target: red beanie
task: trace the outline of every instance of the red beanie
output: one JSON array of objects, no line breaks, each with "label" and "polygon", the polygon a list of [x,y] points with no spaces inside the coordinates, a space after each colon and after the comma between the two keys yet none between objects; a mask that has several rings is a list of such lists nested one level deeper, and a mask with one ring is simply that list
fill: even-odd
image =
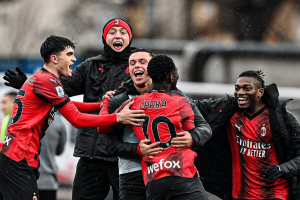
[{"label": "red beanie", "polygon": [[119,18],[115,18],[113,19],[106,23],[106,24],[103,29],[103,33],[102,38],[103,36],[104,40],[106,40],[106,36],[109,29],[114,26],[121,27],[125,28],[127,31],[129,35],[130,40],[131,42],[132,36],[132,29],[130,25],[130,24],[123,20]]}]

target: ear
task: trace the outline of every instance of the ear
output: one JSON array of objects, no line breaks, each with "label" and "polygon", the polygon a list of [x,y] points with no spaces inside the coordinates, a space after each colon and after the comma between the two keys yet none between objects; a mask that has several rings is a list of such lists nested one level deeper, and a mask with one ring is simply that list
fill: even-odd
[{"label": "ear", "polygon": [[170,82],[173,83],[174,81],[174,77],[172,73],[170,77]]},{"label": "ear", "polygon": [[264,94],[264,89],[263,88],[259,88],[258,91],[260,93],[258,93],[261,98]]},{"label": "ear", "polygon": [[53,64],[58,64],[58,60],[56,55],[51,55],[50,58],[51,62],[55,63]]},{"label": "ear", "polygon": [[167,83],[172,83],[172,79],[171,75],[170,75],[166,76],[166,77],[164,82]]}]

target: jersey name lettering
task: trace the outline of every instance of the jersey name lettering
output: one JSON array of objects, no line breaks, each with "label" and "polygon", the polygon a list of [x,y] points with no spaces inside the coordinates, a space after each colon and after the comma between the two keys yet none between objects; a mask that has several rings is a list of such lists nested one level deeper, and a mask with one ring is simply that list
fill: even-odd
[{"label": "jersey name lettering", "polygon": [[139,107],[143,109],[154,109],[167,108],[167,101],[165,100],[141,100]]}]

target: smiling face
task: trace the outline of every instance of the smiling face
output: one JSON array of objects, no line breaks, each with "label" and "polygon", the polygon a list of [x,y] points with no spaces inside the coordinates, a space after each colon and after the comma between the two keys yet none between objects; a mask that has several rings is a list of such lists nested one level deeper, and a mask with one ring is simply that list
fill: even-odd
[{"label": "smiling face", "polygon": [[261,98],[264,94],[264,90],[265,89],[261,88],[261,84],[255,78],[249,77],[239,77],[236,82],[234,94],[238,103],[240,109],[243,109],[250,114],[253,114],[260,110],[261,106],[262,108],[262,103]]},{"label": "smiling face", "polygon": [[129,58],[129,71],[131,78],[133,81],[136,88],[147,88],[150,86],[149,90],[150,90],[152,85],[152,81],[148,74],[147,70],[148,64],[149,62],[152,58],[148,52],[135,52],[137,53],[133,53]]},{"label": "smiling face", "polygon": [[74,55],[74,50],[70,47],[66,47],[66,49],[58,54],[59,55],[53,55],[55,60],[54,60],[56,65],[56,69],[58,78],[63,77],[68,77],[72,76],[72,71],[71,67],[74,63],[76,60],[75,56]]},{"label": "smiling face", "polygon": [[118,27],[114,26],[115,27],[111,27],[107,33],[105,41],[106,41],[107,45],[111,47],[115,52],[122,52],[129,44],[130,40],[129,35],[126,29],[122,27]]}]

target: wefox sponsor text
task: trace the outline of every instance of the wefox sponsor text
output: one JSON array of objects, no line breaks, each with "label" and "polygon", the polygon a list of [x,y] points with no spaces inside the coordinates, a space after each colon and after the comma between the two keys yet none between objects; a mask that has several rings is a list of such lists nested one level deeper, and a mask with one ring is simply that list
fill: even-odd
[{"label": "wefox sponsor text", "polygon": [[181,168],[180,165],[180,161],[176,161],[172,160],[173,161],[168,161],[164,162],[165,159],[161,159],[158,163],[155,163],[147,167],[148,169],[148,174],[151,174],[158,171],[163,169],[176,168],[180,169]]}]

